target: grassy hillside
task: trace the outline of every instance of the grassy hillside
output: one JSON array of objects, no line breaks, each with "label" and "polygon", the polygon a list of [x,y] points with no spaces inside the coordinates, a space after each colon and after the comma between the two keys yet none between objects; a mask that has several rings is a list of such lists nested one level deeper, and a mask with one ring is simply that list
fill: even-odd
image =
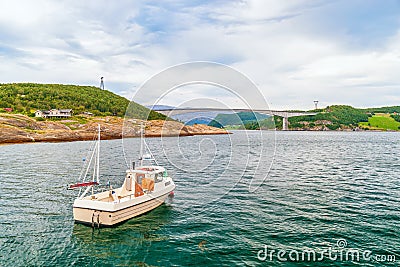
[{"label": "grassy hillside", "polygon": [[[35,110],[64,109],[73,109],[74,114],[78,114],[84,112],[91,112],[98,116],[117,115],[123,117],[130,101],[107,90],[102,90],[96,87],[90,86],[65,85],[57,84],[14,83],[13,83],[11,84],[0,84],[0,112],[5,108],[12,108],[14,113],[19,113],[32,116]],[[148,116],[149,120],[156,119],[165,119],[165,116],[149,109],[136,103],[133,103],[129,112],[132,117],[144,119]]]},{"label": "grassy hillside", "polygon": [[400,128],[400,122],[396,121],[393,117],[388,114],[376,113],[375,115],[369,118],[368,122],[361,122],[360,125],[363,129],[374,130],[399,130]]}]

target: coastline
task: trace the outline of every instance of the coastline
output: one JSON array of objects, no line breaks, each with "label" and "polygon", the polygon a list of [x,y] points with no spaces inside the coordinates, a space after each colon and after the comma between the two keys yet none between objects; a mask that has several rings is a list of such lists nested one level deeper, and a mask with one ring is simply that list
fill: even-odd
[{"label": "coastline", "polygon": [[[62,142],[85,141],[93,140],[98,124],[100,124],[101,132],[101,140],[107,140],[140,137],[140,128],[141,123],[145,123],[145,137],[168,137],[185,136],[208,135],[231,134],[230,130],[222,129],[200,124],[188,126],[180,122],[175,121],[153,120],[149,121],[135,120],[125,120],[120,117],[111,116],[101,117],[84,117],[80,116],[74,117],[64,120],[39,120],[19,114],[10,114],[0,113],[0,145],[28,143],[49,142]],[[339,128],[335,130],[314,127],[305,129],[297,128],[289,129],[288,132],[306,131],[315,132],[319,131],[328,132],[400,132],[392,130],[368,129],[358,128],[354,129],[350,128]],[[278,128],[274,131],[281,131]],[[240,131],[243,129],[234,129]]]},{"label": "coastline", "polygon": [[207,135],[230,134],[226,130],[204,125],[200,125],[186,126],[180,122],[172,121],[155,120],[151,121],[139,121],[135,123],[125,123],[124,118],[114,117],[93,117],[88,119],[85,123],[81,123],[73,118],[68,120],[52,121],[38,121],[33,118],[18,114],[3,114],[0,118],[0,145],[11,144],[46,142],[61,142],[84,141],[92,140],[96,132],[97,125],[100,124],[101,132],[101,140],[107,140],[140,137],[140,123],[143,122],[146,128],[145,133],[145,137],[161,137]]},{"label": "coastline", "polygon": [[[4,142],[0,142],[0,146],[12,145],[21,144],[25,144],[46,143],[54,143],[69,142],[90,141],[94,139],[92,138],[71,139],[73,138],[69,139],[54,139],[50,140],[21,141],[17,140],[17,141]],[[190,134],[172,135],[174,134],[168,135],[145,135],[146,138],[171,137],[178,137],[180,136],[185,137],[189,136],[206,135],[218,135],[233,134],[230,132],[226,132],[228,133],[198,133]],[[102,139],[100,140],[116,140],[126,138],[140,138],[140,136],[128,136],[124,137],[120,136],[121,137],[104,137],[106,138],[101,137]]]}]

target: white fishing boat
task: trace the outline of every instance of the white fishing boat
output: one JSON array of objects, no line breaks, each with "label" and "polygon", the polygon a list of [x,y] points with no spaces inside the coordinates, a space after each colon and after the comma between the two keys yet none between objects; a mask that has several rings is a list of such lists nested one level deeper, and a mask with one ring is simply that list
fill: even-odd
[{"label": "white fishing boat", "polygon": [[[158,165],[150,150],[148,154],[143,154],[143,148],[148,149],[143,136],[143,126],[141,132],[141,146],[140,151],[139,166],[135,167],[135,162],[133,162],[131,167],[126,171],[124,181],[121,187],[115,189],[108,183],[107,188],[102,191],[96,193],[95,187],[100,186],[100,127],[99,125],[97,140],[89,160],[86,171],[81,174],[82,179],[80,182],[70,185],[68,189],[80,188],[79,197],[74,201],[73,208],[73,214],[75,222],[92,225],[94,227],[109,226],[113,226],[152,210],[163,204],[167,197],[174,194],[175,185],[171,177],[169,177],[165,168]],[[90,171],[92,170],[91,181],[85,181]],[[85,189],[82,193],[83,187]]]}]

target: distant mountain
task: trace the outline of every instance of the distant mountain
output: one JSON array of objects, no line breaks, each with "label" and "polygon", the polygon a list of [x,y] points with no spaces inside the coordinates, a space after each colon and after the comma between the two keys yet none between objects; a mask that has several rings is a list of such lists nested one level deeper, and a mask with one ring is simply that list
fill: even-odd
[{"label": "distant mountain", "polygon": [[218,111],[214,112],[210,111],[205,111],[207,112],[196,112],[174,115],[173,118],[182,122],[183,122],[188,125],[199,124],[204,124],[208,125],[220,112]]},{"label": "distant mountain", "polygon": [[147,105],[146,107],[152,110],[156,111],[160,111],[168,109],[172,109],[176,108],[174,106],[164,105]]},{"label": "distant mountain", "polygon": [[197,117],[185,122],[185,125],[189,125],[202,124],[207,125],[214,119],[207,117]]},{"label": "distant mountain", "polygon": [[252,122],[261,121],[266,119],[270,117],[270,115],[267,115],[254,112],[238,112],[240,113],[228,114],[219,114],[208,124],[209,126],[220,127],[224,127],[228,125],[243,125]]},{"label": "distant mountain", "polygon": [[[186,125],[202,124],[207,125],[221,112],[217,111],[206,111],[204,112],[192,112],[181,114],[170,116],[174,119],[182,122]],[[148,105],[147,107],[155,111],[160,111],[168,109],[174,109],[177,107],[166,105]]]},{"label": "distant mountain", "polygon": [[134,102],[129,106],[130,100],[115,94],[107,90],[101,90],[100,88],[92,86],[85,86],[54,84],[16,83],[11,83],[7,84],[0,84],[0,111],[8,110],[12,109],[12,113],[18,113],[30,116],[34,116],[35,110],[64,109],[72,109],[75,115],[84,112],[90,112],[97,116],[106,116],[113,115],[123,117],[127,112],[131,118],[146,119],[152,120],[155,119],[164,119],[167,117],[157,112],[152,111],[141,105]]}]

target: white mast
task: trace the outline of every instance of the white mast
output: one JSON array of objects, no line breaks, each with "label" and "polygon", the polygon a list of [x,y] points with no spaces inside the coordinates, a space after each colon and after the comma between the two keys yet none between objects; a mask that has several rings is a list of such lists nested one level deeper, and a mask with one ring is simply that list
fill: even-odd
[{"label": "white mast", "polygon": [[[96,164],[94,173],[93,174],[93,182],[95,182],[95,174],[96,176],[96,181],[98,185],[99,183],[99,172],[100,154],[100,124],[98,124],[98,133],[97,150],[97,155],[95,163]],[[94,193],[94,187],[93,185],[91,186],[92,190],[92,196]]]},{"label": "white mast", "polygon": [[140,159],[139,157],[140,162],[140,166],[144,165],[143,164],[143,130],[144,132],[143,126],[143,122],[141,122],[141,128],[140,133],[141,131],[140,142]]},{"label": "white mast", "polygon": [[98,124],[98,137],[97,154],[97,168],[96,173],[97,179],[97,183],[99,183],[99,169],[100,163],[99,165],[100,161],[100,129],[101,131],[100,126],[100,124]]},{"label": "white mast", "polygon": [[[94,158],[93,167],[93,175],[92,180],[93,184],[89,185],[86,189],[79,197],[79,199],[83,199],[85,195],[89,192],[90,188],[92,191],[92,196],[94,193],[94,185],[95,181],[98,185],[100,183],[99,180],[100,160],[100,143],[101,139],[100,130],[101,132],[100,124],[98,124],[98,138],[97,142],[94,146],[94,148],[91,156],[84,177],[83,175],[83,180],[84,182],[86,176],[88,173],[91,166],[91,163]],[[79,193],[79,195],[81,191],[80,189]],[[96,157],[93,156],[96,154]]]}]

